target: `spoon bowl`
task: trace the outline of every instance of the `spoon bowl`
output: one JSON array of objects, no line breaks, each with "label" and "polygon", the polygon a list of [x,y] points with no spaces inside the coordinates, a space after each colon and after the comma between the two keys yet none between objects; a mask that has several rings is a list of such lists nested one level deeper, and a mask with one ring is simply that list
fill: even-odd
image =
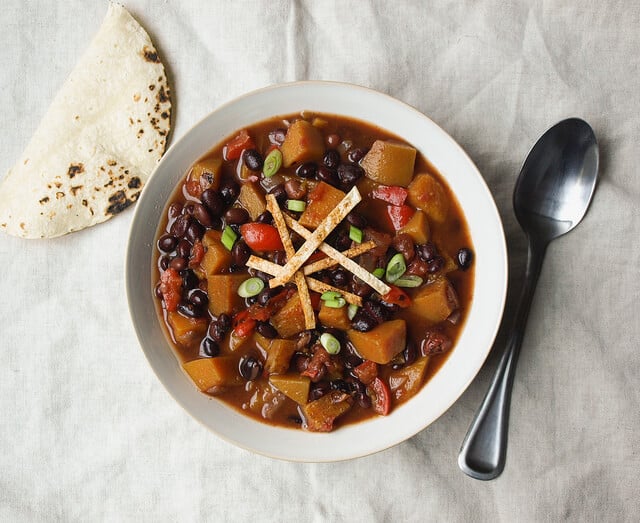
[{"label": "spoon bowl", "polygon": [[459,454],[458,463],[463,472],[476,479],[487,480],[496,478],[503,471],[506,459],[509,408],[514,375],[530,307],[548,243],[573,229],[584,217],[594,193],[598,172],[599,155],[596,137],[590,126],[581,119],[571,118],[560,122],[545,132],[532,149],[523,165],[514,190],[513,203],[516,216],[529,241],[528,258],[524,285],[511,331],[490,387],[466,435]]}]

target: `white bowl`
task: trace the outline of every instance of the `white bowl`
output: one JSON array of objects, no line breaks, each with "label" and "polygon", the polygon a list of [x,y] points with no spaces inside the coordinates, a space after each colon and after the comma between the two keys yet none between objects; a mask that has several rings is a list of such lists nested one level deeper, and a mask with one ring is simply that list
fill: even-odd
[{"label": "white bowl", "polygon": [[[135,210],[126,259],[126,285],[131,316],[140,343],[151,366],[168,391],[185,410],[220,437],[241,447],[267,456],[294,461],[322,462],[343,460],[367,455],[395,445],[409,438],[436,420],[458,399],[476,375],[488,355],[501,320],[507,288],[507,258],[503,229],[494,201],[480,173],[460,146],[443,130],[417,110],[391,97],[367,88],[333,82],[298,82],[269,87],[250,93],[222,106],[207,116],[168,149],[142,193]],[[217,400],[200,393],[181,369],[156,315],[152,290],[152,262],[156,230],[170,196],[191,164],[230,134],[241,128],[277,115],[292,114],[303,110],[342,115],[370,122],[403,138],[421,151],[443,176],[457,197],[465,214],[474,246],[475,282],[472,305],[459,340],[443,366],[415,397],[393,411],[390,415],[343,427],[331,433],[311,433],[298,430],[271,426],[257,421],[236,411]]]}]

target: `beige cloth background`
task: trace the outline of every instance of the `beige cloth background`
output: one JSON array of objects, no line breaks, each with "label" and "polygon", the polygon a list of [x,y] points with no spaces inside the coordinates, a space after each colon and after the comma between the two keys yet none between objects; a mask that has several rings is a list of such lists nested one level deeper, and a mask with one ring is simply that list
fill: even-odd
[{"label": "beige cloth background", "polygon": [[[497,201],[508,238],[511,270],[508,318],[523,275],[526,243],[511,210],[511,193],[522,161],[540,133],[568,115],[584,117],[594,128],[601,146],[601,180],[588,216],[578,229],[550,246],[531,314],[514,389],[507,468],[499,479],[484,484],[464,476],[456,465],[457,452],[497,361],[492,356],[462,398],[438,422],[403,444],[373,456],[339,464],[289,464],[254,455],[227,444],[206,431],[173,402],[149,368],[130,325],[124,293],[123,262],[131,210],[105,224],[52,241],[27,241],[0,236],[0,521],[582,521],[637,521],[640,510],[639,323],[636,301],[640,295],[639,145],[640,141],[640,5],[634,1],[572,1],[507,2],[495,0],[435,2],[403,1],[177,1],[127,0],[125,5],[151,33],[169,71],[175,98],[174,141],[211,109],[249,90],[281,81],[320,79],[354,82],[382,90],[420,109],[457,139],[479,166]],[[97,29],[107,8],[106,1],[4,1],[0,16],[0,101],[3,113],[0,146],[0,177],[15,162],[55,93]]]}]

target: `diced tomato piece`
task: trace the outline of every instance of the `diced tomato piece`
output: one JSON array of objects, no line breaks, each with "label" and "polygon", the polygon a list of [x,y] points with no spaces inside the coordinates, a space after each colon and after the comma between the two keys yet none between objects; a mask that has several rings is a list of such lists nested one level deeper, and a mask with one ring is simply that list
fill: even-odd
[{"label": "diced tomato piece", "polygon": [[320,294],[316,292],[310,292],[310,299],[312,307],[315,311],[319,311],[320,310],[321,300],[321,294]]},{"label": "diced tomato piece", "polygon": [[254,222],[245,224],[240,227],[241,234],[247,245],[254,251],[267,251],[284,250],[284,248],[278,232],[274,226],[267,224]]},{"label": "diced tomato piece", "polygon": [[189,267],[194,268],[198,266],[202,260],[204,256],[205,252],[204,248],[200,240],[196,240],[191,249],[190,257],[189,262]]},{"label": "diced tomato piece", "polygon": [[307,376],[314,382],[322,378],[324,374],[323,370],[325,366],[330,360],[330,355],[324,348],[318,345],[306,369],[300,374],[303,376]]},{"label": "diced tomato piece", "polygon": [[385,382],[378,377],[376,377],[367,388],[367,390],[372,400],[372,408],[377,414],[385,416],[389,413],[391,404],[391,396],[389,388]]},{"label": "diced tomato piece", "polygon": [[160,281],[161,283],[160,288],[165,305],[166,310],[170,312],[175,312],[179,303],[180,303],[181,299],[182,278],[177,271],[171,268],[169,268],[161,274]]},{"label": "diced tomato piece", "polygon": [[223,151],[223,156],[226,161],[230,161],[239,159],[243,150],[253,148],[255,147],[253,140],[246,129],[243,129],[239,134],[224,146]]},{"label": "diced tomato piece", "polygon": [[203,191],[201,186],[199,182],[195,180],[187,180],[184,186],[187,193],[192,196],[199,199]]},{"label": "diced tomato piece", "polygon": [[405,205],[398,206],[392,205],[387,205],[387,213],[393,227],[396,231],[400,229],[406,225],[409,221],[415,212],[415,211],[412,207]]},{"label": "diced tomato piece", "polygon": [[353,371],[357,377],[363,384],[367,385],[371,383],[377,376],[378,372],[377,364],[374,362],[369,360],[365,360],[364,362],[354,368]]},{"label": "diced tomato piece", "polygon": [[396,286],[390,285],[390,290],[387,294],[382,297],[383,301],[388,303],[397,305],[402,308],[408,308],[411,304],[411,298],[402,290]]},{"label": "diced tomato piece", "polygon": [[307,265],[315,262],[325,258],[327,257],[327,255],[320,251],[316,251],[310,256],[309,257],[305,263],[305,265]]},{"label": "diced tomato piece", "polygon": [[237,336],[242,338],[246,337],[253,332],[256,325],[256,320],[250,317],[249,310],[244,310],[234,316],[233,321],[234,331]]},{"label": "diced tomato piece", "polygon": [[380,185],[372,191],[371,195],[372,197],[386,202],[396,206],[402,206],[404,203],[408,195],[408,190],[399,186],[390,186]]}]

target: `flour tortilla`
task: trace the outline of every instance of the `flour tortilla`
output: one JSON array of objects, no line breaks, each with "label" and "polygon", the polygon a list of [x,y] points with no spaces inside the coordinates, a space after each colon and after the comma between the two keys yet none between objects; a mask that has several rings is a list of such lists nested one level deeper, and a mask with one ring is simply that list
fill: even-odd
[{"label": "flour tortilla", "polygon": [[170,93],[164,68],[147,33],[121,5],[110,4],[107,14],[97,34],[55,98],[21,157],[0,184],[0,230],[23,238],[51,238],[82,229],[107,220],[136,201],[142,188],[164,152],[170,127]]}]

